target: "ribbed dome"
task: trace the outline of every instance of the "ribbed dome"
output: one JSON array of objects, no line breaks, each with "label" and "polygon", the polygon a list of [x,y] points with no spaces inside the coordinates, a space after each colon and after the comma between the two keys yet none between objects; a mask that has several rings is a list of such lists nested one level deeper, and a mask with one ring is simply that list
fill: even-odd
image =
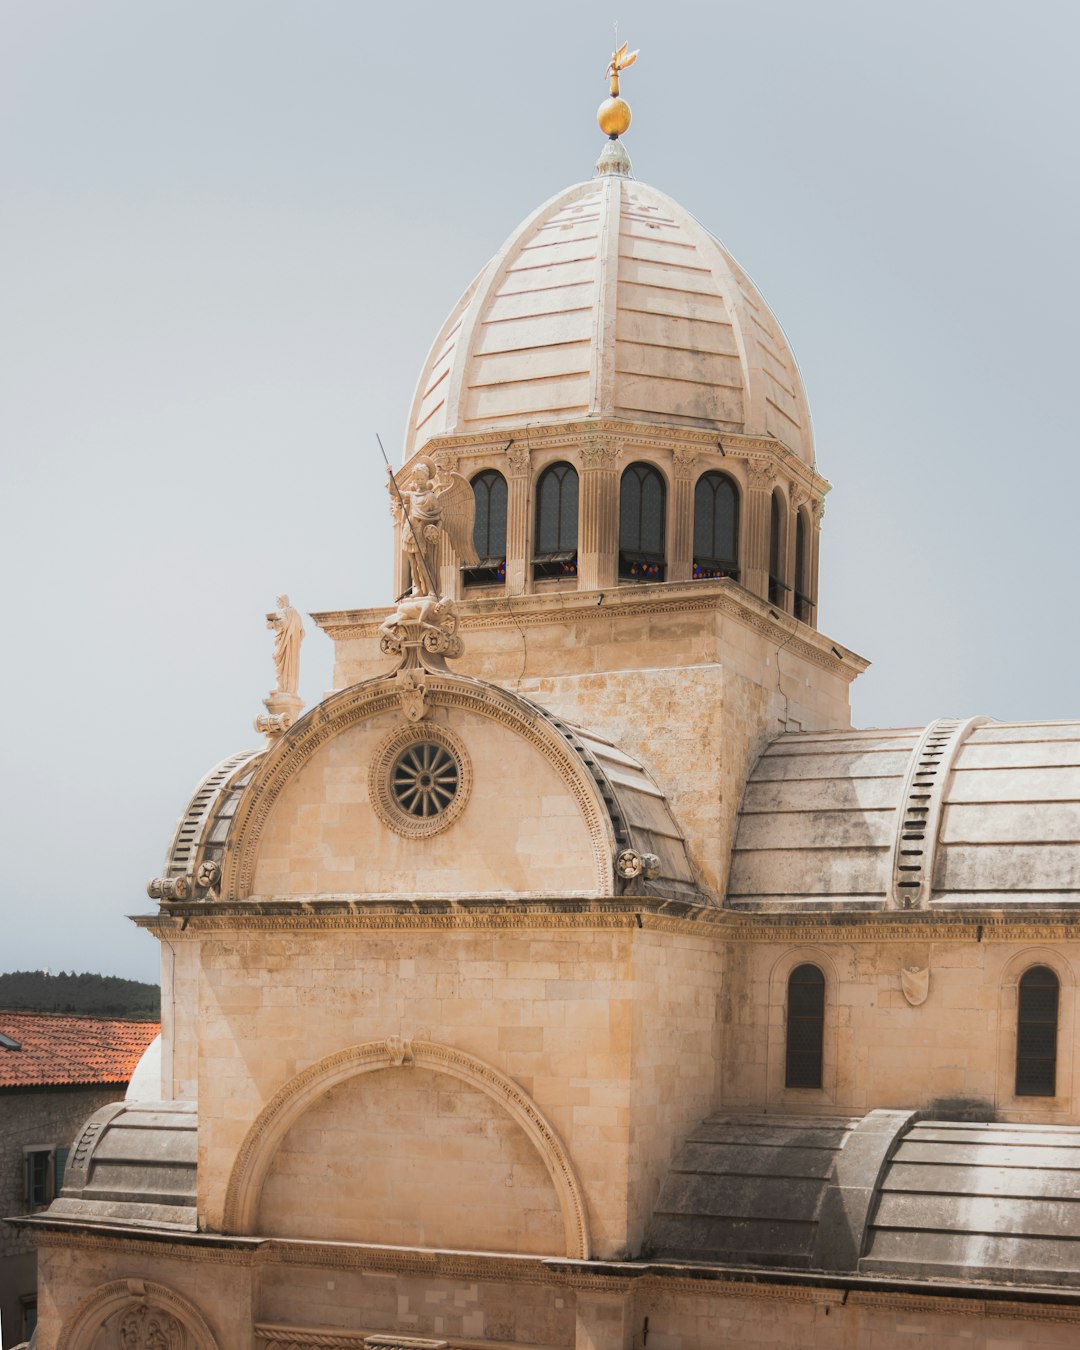
[{"label": "ribbed dome", "polygon": [[472,284],[445,323],[424,364],[410,412],[405,445],[406,460],[432,437],[585,417],[607,417],[776,437],[808,463],[813,463],[812,431],[805,395],[795,359],[776,320],[751,282],[716,239],[669,197],[634,179],[611,175],[573,186],[551,199],[520,226]]}]

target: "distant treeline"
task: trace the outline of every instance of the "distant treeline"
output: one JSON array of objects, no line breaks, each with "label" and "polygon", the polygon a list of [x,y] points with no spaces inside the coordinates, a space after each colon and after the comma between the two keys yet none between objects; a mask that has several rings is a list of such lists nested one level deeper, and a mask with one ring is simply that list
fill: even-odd
[{"label": "distant treeline", "polygon": [[40,971],[16,971],[0,975],[0,1008],[156,1020],[160,1019],[160,988],[156,985],[118,977],[87,973],[63,973],[51,974]]}]

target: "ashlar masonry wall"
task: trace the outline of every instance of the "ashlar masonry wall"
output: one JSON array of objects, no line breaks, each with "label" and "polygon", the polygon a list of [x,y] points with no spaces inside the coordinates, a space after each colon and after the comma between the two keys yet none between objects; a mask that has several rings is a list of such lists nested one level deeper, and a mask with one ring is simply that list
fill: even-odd
[{"label": "ashlar masonry wall", "polygon": [[[584,1192],[594,1254],[620,1257],[637,1247],[672,1152],[690,1126],[715,1108],[718,1077],[715,1026],[721,952],[712,935],[695,932],[693,924],[630,913],[546,915],[543,921],[511,913],[489,928],[483,919],[393,918],[310,918],[298,932],[276,932],[276,921],[254,918],[228,933],[205,931],[223,921],[192,919],[185,934],[169,934],[182,966],[198,965],[197,1017],[187,1012],[177,1030],[198,1043],[200,1219],[211,1231],[222,1228],[229,1179],[253,1123],[274,1095],[308,1067],[352,1047],[392,1037],[443,1044],[489,1064],[534,1102],[562,1142]],[[566,1255],[565,1243],[551,1247],[555,1230],[532,1164],[497,1121],[451,1079],[406,1072],[397,1078],[401,1091],[426,1093],[456,1125],[459,1157],[446,1139],[429,1145],[441,1156],[417,1164],[440,1178],[423,1223],[473,1250],[498,1249],[512,1233],[512,1197],[506,1196],[506,1236],[486,1234],[469,1189],[474,1148],[505,1152],[503,1171],[530,1201],[537,1236],[516,1249]],[[361,1184],[352,1161],[358,1151],[391,1149],[403,1126],[407,1096],[394,1105],[394,1073],[372,1071],[347,1090],[367,1136],[361,1140],[313,1111],[297,1125],[279,1167],[298,1186],[310,1167]],[[280,1194],[266,1212],[273,1231],[284,1235]],[[280,1178],[271,1180],[271,1196],[289,1189]],[[407,1188],[393,1202],[407,1210]]]}]

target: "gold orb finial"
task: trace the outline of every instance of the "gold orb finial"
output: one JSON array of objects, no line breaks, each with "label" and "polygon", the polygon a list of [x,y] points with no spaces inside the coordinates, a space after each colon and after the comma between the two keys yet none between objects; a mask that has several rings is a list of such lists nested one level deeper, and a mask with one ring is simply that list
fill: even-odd
[{"label": "gold orb finial", "polygon": [[639,54],[637,50],[628,54],[628,43],[624,43],[621,47],[614,51],[606,73],[610,80],[609,89],[610,97],[601,104],[598,110],[597,117],[600,128],[605,135],[614,140],[627,131],[631,122],[631,111],[629,105],[620,96],[619,76],[621,71],[633,64]]}]

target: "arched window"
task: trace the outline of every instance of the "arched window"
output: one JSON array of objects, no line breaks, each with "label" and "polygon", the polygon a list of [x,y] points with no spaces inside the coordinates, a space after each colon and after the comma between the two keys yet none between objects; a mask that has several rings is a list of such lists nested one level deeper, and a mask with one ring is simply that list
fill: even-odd
[{"label": "arched window", "polygon": [[786,1057],[785,1086],[791,1088],[822,1088],[822,1078],[824,1026],[825,981],[823,973],[816,965],[807,963],[797,966],[789,977],[787,991]]},{"label": "arched window", "polygon": [[572,577],[577,575],[578,547],[578,474],[570,463],[560,462],[546,468],[537,481],[534,554],[534,576],[538,578],[549,577]]},{"label": "arched window", "polygon": [[784,500],[779,490],[773,492],[771,501],[768,598],[771,603],[779,607],[786,607],[786,594],[789,588],[785,581],[786,563],[786,514]]},{"label": "arched window", "polygon": [[620,485],[619,573],[621,579],[639,581],[663,581],[665,569],[666,484],[658,470],[645,462],[635,462],[623,472]]},{"label": "arched window", "polygon": [[803,622],[812,623],[814,605],[810,594],[811,584],[810,532],[807,522],[807,512],[801,509],[796,514],[795,565],[795,616]]},{"label": "arched window", "polygon": [[1034,966],[1027,970],[1019,981],[1015,1092],[1017,1096],[1056,1096],[1056,1077],[1059,982],[1055,973],[1047,966]]},{"label": "arched window", "polygon": [[693,578],[700,579],[723,577],[738,578],[739,497],[735,482],[725,474],[711,471],[699,478],[695,488],[694,509]]},{"label": "arched window", "polygon": [[471,484],[475,501],[473,536],[474,546],[479,559],[477,566],[463,569],[463,578],[465,586],[499,584],[505,582],[506,567],[507,493],[506,479],[496,470],[488,469],[482,471],[473,478]]}]

